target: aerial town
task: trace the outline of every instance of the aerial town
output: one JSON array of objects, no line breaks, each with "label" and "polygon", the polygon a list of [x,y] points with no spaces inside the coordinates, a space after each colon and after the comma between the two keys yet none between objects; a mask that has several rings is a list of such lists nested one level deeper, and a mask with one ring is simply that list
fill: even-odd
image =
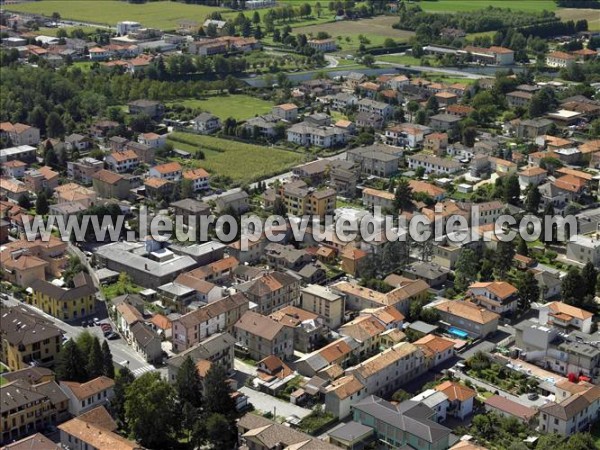
[{"label": "aerial town", "polygon": [[0,2],[0,450],[600,450],[600,0],[209,0],[107,1],[4,0]]}]

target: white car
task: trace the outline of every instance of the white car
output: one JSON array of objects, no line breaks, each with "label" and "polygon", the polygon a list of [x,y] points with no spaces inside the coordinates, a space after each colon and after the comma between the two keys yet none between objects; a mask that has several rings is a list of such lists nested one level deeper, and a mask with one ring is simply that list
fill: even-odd
[{"label": "white car", "polygon": [[100,320],[100,319],[96,317],[93,319],[93,323],[96,325],[99,325],[101,321]]}]

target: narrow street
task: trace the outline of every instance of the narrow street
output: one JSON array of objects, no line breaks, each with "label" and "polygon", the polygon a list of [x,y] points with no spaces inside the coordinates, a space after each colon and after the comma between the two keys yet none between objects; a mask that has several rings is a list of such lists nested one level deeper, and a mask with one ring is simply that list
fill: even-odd
[{"label": "narrow street", "polygon": [[[137,376],[145,372],[155,370],[155,367],[149,364],[130,347],[124,339],[121,338],[116,340],[107,340],[110,349],[115,363],[121,365],[127,365],[132,372]],[[79,325],[74,325],[67,323],[52,316],[31,305],[26,304],[9,295],[7,299],[2,299],[3,303],[9,306],[24,306],[48,320],[61,329],[69,339],[76,339],[82,332],[87,331],[101,340],[105,340],[101,328],[97,326],[94,326],[85,328]],[[106,317],[100,314],[97,317],[101,319]]]}]

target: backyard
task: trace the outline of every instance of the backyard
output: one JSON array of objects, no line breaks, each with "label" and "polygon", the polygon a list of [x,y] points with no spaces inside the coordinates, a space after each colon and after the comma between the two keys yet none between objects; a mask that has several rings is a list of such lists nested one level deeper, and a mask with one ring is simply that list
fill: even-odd
[{"label": "backyard", "polygon": [[229,96],[217,96],[198,99],[187,99],[170,102],[166,106],[179,105],[187,108],[198,109],[209,112],[217,116],[222,120],[231,117],[237,120],[247,119],[252,117],[270,112],[273,105],[271,102],[247,95],[233,95]]},{"label": "backyard", "polygon": [[303,154],[280,149],[238,142],[214,137],[181,132],[177,132],[169,135],[169,141],[177,148],[195,154],[200,148],[207,159],[201,160],[185,160],[190,166],[203,167],[214,175],[231,178],[234,183],[239,184],[248,183],[284,172],[290,168],[302,162],[304,158]]}]

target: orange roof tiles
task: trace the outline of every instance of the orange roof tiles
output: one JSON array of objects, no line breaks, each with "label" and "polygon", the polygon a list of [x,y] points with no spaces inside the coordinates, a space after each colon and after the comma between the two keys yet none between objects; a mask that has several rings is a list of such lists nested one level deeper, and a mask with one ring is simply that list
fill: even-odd
[{"label": "orange roof tiles", "polygon": [[454,347],[455,343],[452,341],[445,339],[441,337],[429,334],[414,342],[415,345],[426,348],[435,354],[444,352],[449,349]]},{"label": "orange roof tiles", "polygon": [[155,166],[152,169],[162,174],[168,174],[173,172],[177,172],[182,170],[182,166],[177,162],[170,162],[168,163],[167,163]]},{"label": "orange roof tiles", "polygon": [[113,158],[117,163],[123,162],[129,160],[137,160],[138,158],[137,154],[132,150],[123,150],[125,151],[112,152],[109,156]]},{"label": "orange roof tiles", "polygon": [[439,392],[443,392],[451,402],[457,400],[462,402],[467,400],[476,396],[476,392],[472,389],[458,383],[450,381],[446,381],[438,385],[434,389]]},{"label": "orange roof tiles", "polygon": [[586,181],[573,175],[564,175],[556,180],[554,183],[555,186],[560,189],[565,190],[572,192],[579,192],[586,186]]},{"label": "orange roof tiles", "polygon": [[187,179],[194,180],[201,178],[207,178],[209,177],[209,173],[205,170],[201,168],[196,168],[198,169],[188,170],[183,172],[183,178]]},{"label": "orange roof tiles", "polygon": [[495,281],[493,282],[480,282],[474,283],[469,286],[469,289],[481,288],[486,289],[498,297],[503,299],[509,297],[517,292],[517,288],[511,284],[507,282],[501,281]]},{"label": "orange roof tiles", "polygon": [[547,305],[552,312],[556,314],[558,313],[567,314],[567,315],[581,320],[585,320],[594,317],[592,313],[580,308],[575,307],[562,302],[555,301],[550,303]]},{"label": "orange roof tiles", "polygon": [[480,324],[486,324],[499,319],[499,315],[484,308],[475,305],[469,302],[456,300],[457,301],[447,300],[439,303],[434,306],[438,311],[447,312],[455,316]]},{"label": "orange roof tiles", "polygon": [[97,394],[114,386],[115,381],[105,376],[100,376],[84,383],[81,383],[66,381],[61,382],[61,384],[69,388],[78,400],[84,400]]},{"label": "orange roof tiles", "polygon": [[170,183],[168,182],[170,181],[162,179],[154,177],[148,177],[144,182],[145,186],[147,186],[153,188],[160,188]]}]

